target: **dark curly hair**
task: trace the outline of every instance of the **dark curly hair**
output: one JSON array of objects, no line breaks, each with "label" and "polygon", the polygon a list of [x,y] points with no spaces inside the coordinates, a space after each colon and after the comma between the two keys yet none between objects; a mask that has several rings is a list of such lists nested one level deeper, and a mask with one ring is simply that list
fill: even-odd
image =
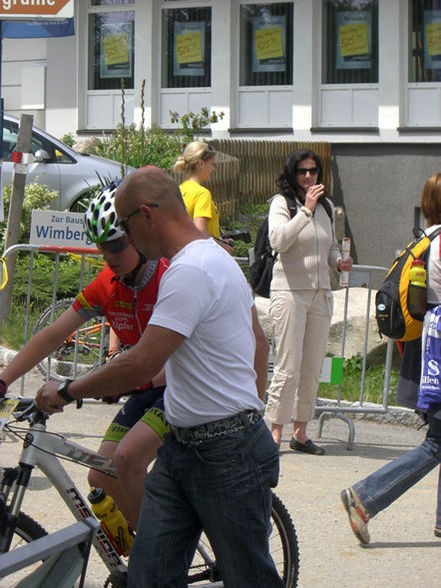
[{"label": "dark curly hair", "polygon": [[322,169],[322,165],[320,157],[314,152],[308,149],[300,149],[292,152],[287,157],[282,171],[276,179],[276,184],[280,189],[280,193],[294,199],[296,196],[303,204],[305,200],[303,192],[298,183],[296,171],[299,163],[310,158],[314,160],[318,168],[318,172],[317,183],[321,183],[323,174]]}]

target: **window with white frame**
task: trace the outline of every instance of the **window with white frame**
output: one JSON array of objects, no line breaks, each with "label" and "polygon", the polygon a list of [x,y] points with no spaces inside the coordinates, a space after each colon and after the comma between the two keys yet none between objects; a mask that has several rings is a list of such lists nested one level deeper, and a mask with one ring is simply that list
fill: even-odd
[{"label": "window with white frame", "polygon": [[164,88],[211,87],[211,40],[212,20],[211,7],[181,7],[171,9],[165,8],[162,12],[162,76],[161,84]]},{"label": "window with white frame", "polygon": [[410,0],[410,7],[409,16],[410,20],[409,27],[410,36],[409,43],[409,82],[437,82],[441,81],[441,0]]},{"label": "window with white frame", "polygon": [[240,86],[293,85],[293,2],[278,2],[278,3],[242,4],[240,8]]},{"label": "window with white frame", "polygon": [[88,50],[88,90],[99,90],[120,89],[124,78],[124,88],[134,89],[134,45],[135,23],[134,10],[124,9],[124,5],[133,5],[136,0],[91,0],[89,11],[88,32],[89,45]]},{"label": "window with white frame", "polygon": [[323,7],[323,28],[325,39],[323,45],[322,68],[322,83],[327,84],[343,84],[378,83],[378,5],[377,0],[324,0]]}]

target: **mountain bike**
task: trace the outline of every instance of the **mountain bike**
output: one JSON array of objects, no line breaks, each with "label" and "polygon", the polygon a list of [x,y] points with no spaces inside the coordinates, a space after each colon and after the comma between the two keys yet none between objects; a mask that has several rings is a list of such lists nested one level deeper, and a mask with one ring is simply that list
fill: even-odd
[{"label": "mountain bike", "polygon": [[[3,468],[0,485],[0,554],[13,549],[22,541],[29,542],[47,534],[42,526],[27,514],[21,511],[24,496],[28,489],[35,466],[45,475],[58,492],[75,518],[79,520],[95,515],[60,461],[64,459],[117,477],[112,460],[73,442],[60,434],[47,431],[47,421],[52,416],[38,411],[33,399],[6,397],[0,403],[0,433],[18,437],[24,441],[23,448],[16,467]],[[273,492],[270,545],[271,553],[279,573],[287,587],[292,588],[297,585],[299,566],[299,549],[294,525],[286,508]],[[214,555],[207,538],[202,534],[188,575],[188,584],[213,588],[223,586]],[[93,542],[98,554],[109,571],[109,576],[104,585],[120,588],[126,585],[126,565],[101,526]]]},{"label": "mountain bike", "polygon": [[[110,325],[102,318],[95,318],[90,320],[74,332],[48,357],[38,363],[36,368],[47,378],[62,380],[79,376],[96,369],[105,362],[109,347],[109,337]],[[65,298],[56,302],[54,306],[47,307],[38,317],[33,327],[32,336],[51,324],[68,309],[72,306],[75,298]]]}]

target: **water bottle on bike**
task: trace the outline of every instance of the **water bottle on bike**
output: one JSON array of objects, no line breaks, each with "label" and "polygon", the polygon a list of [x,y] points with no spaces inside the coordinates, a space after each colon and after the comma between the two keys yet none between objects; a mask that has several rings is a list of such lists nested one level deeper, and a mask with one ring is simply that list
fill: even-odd
[{"label": "water bottle on bike", "polygon": [[106,494],[102,488],[92,488],[88,496],[92,510],[97,518],[99,519],[104,530],[114,545],[120,555],[127,556],[134,540],[134,535],[129,527],[126,519],[116,505],[112,497]]}]

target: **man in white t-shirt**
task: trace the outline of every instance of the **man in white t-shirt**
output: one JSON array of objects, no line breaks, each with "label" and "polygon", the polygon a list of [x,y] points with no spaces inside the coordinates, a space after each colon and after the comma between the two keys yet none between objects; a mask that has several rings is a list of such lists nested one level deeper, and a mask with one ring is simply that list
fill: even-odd
[{"label": "man in white t-shirt", "polygon": [[65,405],[66,393],[73,399],[103,395],[101,389],[121,391],[124,386],[129,390],[150,379],[165,363],[167,380],[165,411],[172,430],[159,452],[154,468],[147,478],[136,541],[130,555],[129,586],[180,588],[187,585],[186,577],[200,533],[203,528],[214,549],[221,576],[226,586],[271,588],[283,586],[269,552],[268,539],[270,528],[271,488],[277,484],[279,463],[277,447],[261,416],[266,386],[268,348],[246,280],[234,260],[212,239],[201,234],[187,215],[178,186],[164,171],[154,168],[141,168],[128,176],[118,188],[116,206],[121,226],[147,258],[169,257],[171,263],[161,283],[155,308],[148,327],[135,347],[96,372],[74,381],[60,399],[55,383],[48,383],[38,393],[39,408],[54,411]]}]

